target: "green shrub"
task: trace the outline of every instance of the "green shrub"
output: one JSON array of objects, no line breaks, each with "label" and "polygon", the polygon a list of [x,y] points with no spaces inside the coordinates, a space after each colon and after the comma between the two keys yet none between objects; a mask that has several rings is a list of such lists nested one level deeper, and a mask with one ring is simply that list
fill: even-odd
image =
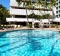
[{"label": "green shrub", "polygon": [[28,24],[28,27],[31,28],[32,28],[32,24]]}]

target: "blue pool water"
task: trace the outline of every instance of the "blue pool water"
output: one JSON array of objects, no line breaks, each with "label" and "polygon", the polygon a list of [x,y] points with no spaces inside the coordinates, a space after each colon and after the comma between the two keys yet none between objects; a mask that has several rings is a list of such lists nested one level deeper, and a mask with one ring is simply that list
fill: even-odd
[{"label": "blue pool water", "polygon": [[4,32],[2,33],[1,31],[0,36],[0,56],[60,56],[60,33],[55,31],[51,31],[39,30],[15,30],[17,31]]}]

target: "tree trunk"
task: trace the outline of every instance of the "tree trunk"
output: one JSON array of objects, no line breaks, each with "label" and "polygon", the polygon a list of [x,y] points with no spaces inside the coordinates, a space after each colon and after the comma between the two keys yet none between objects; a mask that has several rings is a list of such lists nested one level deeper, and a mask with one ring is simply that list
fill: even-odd
[{"label": "tree trunk", "polygon": [[52,9],[53,19],[55,19],[55,16],[54,11],[52,6]]},{"label": "tree trunk", "polygon": [[[34,28],[34,19],[32,18],[32,28]],[[31,0],[31,5],[33,7],[32,0]],[[32,10],[32,13],[34,13],[34,11]],[[35,16],[33,15],[33,17]],[[35,9],[33,8],[33,9]]]},{"label": "tree trunk", "polygon": [[32,19],[32,28],[34,28],[34,19]]},{"label": "tree trunk", "polygon": [[41,28],[41,22],[43,21],[39,20],[40,21],[39,24],[39,28]]},{"label": "tree trunk", "polygon": [[26,8],[26,13],[27,23],[26,23],[28,27],[28,18],[27,7]]},{"label": "tree trunk", "polygon": [[[40,21],[39,24],[39,28],[43,26],[41,26],[42,21],[40,17],[39,20]],[[39,9],[39,16],[41,12]],[[41,8],[40,5],[39,3],[39,8]]]},{"label": "tree trunk", "polygon": [[51,28],[50,19],[48,19],[49,23],[49,28]]}]

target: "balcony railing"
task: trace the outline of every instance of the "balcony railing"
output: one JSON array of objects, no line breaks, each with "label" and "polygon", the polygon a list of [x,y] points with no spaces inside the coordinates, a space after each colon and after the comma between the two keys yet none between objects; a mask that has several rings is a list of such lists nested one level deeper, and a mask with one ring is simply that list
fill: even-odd
[{"label": "balcony railing", "polygon": [[[26,9],[18,9],[10,8],[10,14],[13,15],[26,15]],[[45,13],[47,14],[47,11],[40,11],[39,13],[39,10],[27,10],[28,15],[32,14],[33,11],[36,15],[41,15]],[[48,11],[48,13],[52,15],[52,11]]]}]

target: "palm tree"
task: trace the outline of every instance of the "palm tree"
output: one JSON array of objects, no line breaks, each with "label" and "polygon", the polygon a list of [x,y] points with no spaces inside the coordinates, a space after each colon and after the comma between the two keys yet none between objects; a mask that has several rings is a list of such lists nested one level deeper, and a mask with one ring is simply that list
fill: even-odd
[{"label": "palm tree", "polygon": [[[46,12],[45,12],[46,10],[48,14],[49,9],[48,9],[50,2],[46,0],[44,2],[43,0],[42,7],[44,7],[44,11],[46,16]],[[48,16],[45,17],[48,19]]]},{"label": "palm tree", "polygon": [[41,9],[42,1],[43,0],[37,0],[37,1],[36,5],[37,4],[39,8],[39,14],[42,13],[40,9]]},{"label": "palm tree", "polygon": [[31,0],[31,3],[32,13],[31,18],[32,16],[32,28],[34,28],[34,22],[35,14],[33,10],[35,9],[34,3],[32,3],[34,1]]},{"label": "palm tree", "polygon": [[27,27],[29,25],[28,20],[28,9],[32,8],[31,7],[31,0],[26,0],[28,1],[24,0],[27,2],[24,2],[24,4],[26,9],[26,13],[27,23]]},{"label": "palm tree", "polygon": [[31,1],[29,0],[15,0],[18,2],[18,6],[23,2],[21,1],[25,1],[23,3],[23,5],[26,9],[26,13],[27,23],[27,27],[28,25],[28,9],[29,9],[31,5]]},{"label": "palm tree", "polygon": [[[40,9],[41,9],[41,6],[43,5],[42,0],[38,0],[38,4],[39,8]],[[39,27],[42,22],[41,19],[42,19],[42,15],[41,17],[40,13],[43,14],[39,9],[39,13],[40,16],[38,18],[40,22]]]},{"label": "palm tree", "polygon": [[[54,13],[53,8],[56,4],[56,0],[50,0],[49,2],[46,0],[42,5],[44,8],[52,10],[52,13],[54,17],[52,18],[55,18],[55,14]],[[50,19],[48,17],[48,15],[46,16],[49,21],[49,26],[50,24]],[[49,27],[51,27],[50,25]],[[48,11],[47,12],[48,14]]]},{"label": "palm tree", "polygon": [[53,18],[55,18],[54,10],[53,10],[55,6],[56,8],[56,0],[51,0],[51,2],[49,6],[50,9],[52,10]]},{"label": "palm tree", "polygon": [[3,24],[5,24],[6,20],[6,17],[10,17],[10,15],[8,11],[5,7],[0,4],[0,25]]},{"label": "palm tree", "polygon": [[31,14],[27,17],[32,18],[32,28],[34,28],[34,20],[36,17],[37,16],[33,13]]},{"label": "palm tree", "polygon": [[41,8],[42,4],[42,0],[37,0],[36,5],[37,5],[39,10],[39,15],[36,15],[36,19],[40,21],[39,26],[40,28],[40,25],[42,21],[41,22],[42,16],[40,14],[44,14],[40,11],[44,10]]},{"label": "palm tree", "polygon": [[42,5],[43,7],[47,9],[47,13],[49,8],[51,11],[52,9],[52,13],[54,16],[54,13],[53,8],[54,8],[56,4],[56,0],[51,0],[49,1],[45,0]]},{"label": "palm tree", "polygon": [[[54,10],[53,10],[56,5],[56,0],[51,0],[51,2],[49,4],[48,9],[49,7],[52,11],[53,19],[55,18]],[[49,21],[50,21],[50,20],[49,19]]]},{"label": "palm tree", "polygon": [[18,4],[19,7],[22,2],[22,0],[17,0],[16,1]]}]

